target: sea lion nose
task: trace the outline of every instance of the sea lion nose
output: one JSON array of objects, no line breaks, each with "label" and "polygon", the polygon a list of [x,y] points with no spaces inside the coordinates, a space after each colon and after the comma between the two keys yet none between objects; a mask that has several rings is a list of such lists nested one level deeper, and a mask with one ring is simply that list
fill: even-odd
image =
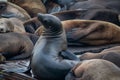
[{"label": "sea lion nose", "polygon": [[44,14],[40,13],[38,13],[37,16],[38,16],[38,20],[41,20],[43,18]]},{"label": "sea lion nose", "polygon": [[0,31],[3,31],[3,28],[0,28]]},{"label": "sea lion nose", "polygon": [[5,30],[2,28],[0,28],[0,32],[3,32]]}]

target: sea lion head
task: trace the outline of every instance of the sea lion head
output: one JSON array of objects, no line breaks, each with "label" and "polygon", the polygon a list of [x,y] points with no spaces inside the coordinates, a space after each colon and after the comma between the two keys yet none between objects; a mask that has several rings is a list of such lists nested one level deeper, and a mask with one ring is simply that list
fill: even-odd
[{"label": "sea lion head", "polygon": [[59,34],[63,31],[62,24],[60,20],[60,19],[53,15],[49,14],[44,14],[38,13],[38,19],[43,25],[45,29],[44,32],[46,33]]},{"label": "sea lion head", "polygon": [[0,18],[0,33],[13,32],[14,30],[14,26],[12,22],[8,19],[6,18]]}]

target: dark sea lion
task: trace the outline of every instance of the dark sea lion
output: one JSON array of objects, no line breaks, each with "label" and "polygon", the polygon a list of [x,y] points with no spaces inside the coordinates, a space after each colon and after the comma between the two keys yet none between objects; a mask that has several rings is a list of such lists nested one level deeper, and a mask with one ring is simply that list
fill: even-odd
[{"label": "dark sea lion", "polygon": [[111,62],[105,60],[97,59],[91,59],[93,60],[88,60],[84,61],[81,63],[80,63],[73,68],[68,74],[69,75],[67,75],[65,80],[120,80],[120,68],[116,66],[116,65]]},{"label": "dark sea lion", "polygon": [[[82,15],[78,18],[83,19],[84,19],[87,20],[85,19],[90,20],[100,20],[110,22],[116,24],[120,26],[119,15],[120,14],[116,12],[108,9],[90,9],[85,12],[86,13],[80,14]],[[102,16],[102,17],[101,18],[101,16]]]},{"label": "dark sea lion", "polygon": [[60,5],[61,7],[61,9],[62,7],[64,11],[65,10],[70,9],[68,8],[76,3],[76,0],[51,0],[54,2]]},{"label": "dark sea lion", "polygon": [[31,55],[33,48],[33,44],[29,38],[30,37],[25,36],[25,35],[13,32],[8,32],[10,33],[4,33],[0,34],[0,54],[1,54],[8,60],[15,60],[29,58]]},{"label": "dark sea lion", "polygon": [[76,19],[80,19],[82,14],[83,14],[88,10],[82,9],[83,10],[79,9],[77,10],[69,10],[56,13],[52,13],[52,15],[57,16],[61,21],[68,20]]},{"label": "dark sea lion", "polygon": [[71,68],[79,62],[79,61],[76,57],[76,56],[72,54],[67,51],[66,52],[67,46],[67,44],[65,32],[63,28],[62,27],[61,21],[56,17],[52,15],[48,14],[40,14],[39,12],[38,17],[38,18],[44,26],[44,30],[43,30],[42,34],[36,43],[33,51],[33,56],[31,62],[31,66],[34,76],[39,79],[48,80],[64,80],[65,75],[66,75]]},{"label": "dark sea lion", "polygon": [[26,32],[33,33],[34,33],[37,28],[41,25],[42,25],[38,19],[36,18],[38,17],[33,17],[35,18],[32,18],[24,22],[23,24],[25,27]]}]

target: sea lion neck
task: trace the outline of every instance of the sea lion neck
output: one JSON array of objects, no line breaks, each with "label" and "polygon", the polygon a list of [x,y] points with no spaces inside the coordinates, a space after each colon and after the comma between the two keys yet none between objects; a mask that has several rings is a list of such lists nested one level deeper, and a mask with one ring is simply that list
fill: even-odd
[{"label": "sea lion neck", "polygon": [[46,36],[53,37],[57,37],[61,35],[64,31],[64,30],[57,31],[53,31],[48,29],[44,29],[42,32],[42,36]]}]

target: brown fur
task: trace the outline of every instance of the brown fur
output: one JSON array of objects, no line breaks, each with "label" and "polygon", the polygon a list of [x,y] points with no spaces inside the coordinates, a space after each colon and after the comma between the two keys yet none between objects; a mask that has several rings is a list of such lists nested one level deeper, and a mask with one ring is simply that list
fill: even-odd
[{"label": "brown fur", "polygon": [[4,3],[6,2],[2,3],[0,3],[0,5],[3,9],[0,10],[0,16],[3,17],[9,18],[14,17],[19,19],[23,21],[25,21],[29,19],[30,19],[30,17],[26,11],[20,7],[12,3],[8,2]]},{"label": "brown fur", "polygon": [[120,58],[120,46],[116,46],[114,47],[110,47],[112,48],[105,49],[102,51],[98,53],[93,53],[89,52],[85,53],[82,55],[81,55],[80,59],[83,60],[96,59],[104,59],[112,62],[118,66],[119,68],[120,66],[119,62]]},{"label": "brown fur", "polygon": [[0,21],[0,33],[3,32],[14,32],[21,33],[25,33],[25,28],[24,30],[23,22],[20,20],[16,18],[8,18],[10,19],[5,18],[1,18]]},{"label": "brown fur", "polygon": [[120,4],[119,6],[120,2],[119,0],[86,0],[88,1],[77,2],[74,4],[70,6],[69,5],[69,10],[82,9],[91,9],[89,8],[98,9],[108,9],[112,11],[116,11],[116,12],[120,13]]},{"label": "brown fur", "polygon": [[37,13],[46,13],[46,9],[44,5],[41,0],[7,0],[9,1],[16,4],[26,10],[31,16],[32,17],[38,16],[37,15]]},{"label": "brown fur", "polygon": [[82,55],[81,55],[80,59],[82,60],[95,59],[99,58],[99,59],[103,57],[103,56],[112,52],[112,53],[116,53],[120,54],[120,46],[116,46],[114,47],[110,47],[112,48],[105,49],[99,53],[93,53],[89,52],[85,53]]},{"label": "brown fur", "polygon": [[33,44],[28,37],[22,34],[10,32],[11,33],[8,33],[0,34],[0,53],[4,56],[5,56],[6,59],[16,59],[14,60],[20,59],[24,59],[30,57],[32,52],[33,46]]},{"label": "brown fur", "polygon": [[[95,59],[91,60],[88,60],[84,61],[80,64],[76,66],[72,69],[72,71],[74,74],[75,75],[71,76],[68,77],[67,75],[66,80],[120,80],[120,75],[119,77],[120,73],[120,68],[117,67],[117,66],[110,62],[105,60]],[[70,74],[69,72],[68,76]]]},{"label": "brown fur", "polygon": [[[62,21],[62,24],[66,31],[67,37],[69,43],[82,43],[90,45],[101,45],[115,43],[120,43],[120,38],[119,40],[120,36],[117,34],[120,34],[120,27],[114,24],[107,22],[103,21],[91,20],[65,20],[67,21]],[[37,30],[36,33],[36,34],[41,35],[41,30]],[[40,29],[42,29],[41,27]]]}]

